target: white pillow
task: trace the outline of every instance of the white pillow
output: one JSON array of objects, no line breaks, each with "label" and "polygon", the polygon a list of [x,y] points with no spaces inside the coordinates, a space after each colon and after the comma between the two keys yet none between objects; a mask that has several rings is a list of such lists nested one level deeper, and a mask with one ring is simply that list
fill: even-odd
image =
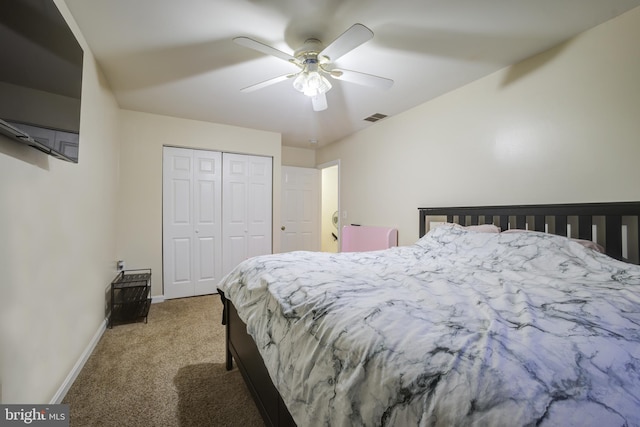
[{"label": "white pillow", "polygon": [[[570,240],[579,244],[589,249],[591,249],[603,254],[606,253],[605,248],[601,245],[589,240],[570,238]],[[514,229],[510,229],[503,232],[504,233],[511,233],[532,232],[533,230]],[[565,235],[561,237],[566,237]]]},{"label": "white pillow", "polygon": [[463,226],[463,228],[467,230],[472,231],[483,233],[500,233],[501,229],[498,227],[492,224],[483,224],[479,225]]}]

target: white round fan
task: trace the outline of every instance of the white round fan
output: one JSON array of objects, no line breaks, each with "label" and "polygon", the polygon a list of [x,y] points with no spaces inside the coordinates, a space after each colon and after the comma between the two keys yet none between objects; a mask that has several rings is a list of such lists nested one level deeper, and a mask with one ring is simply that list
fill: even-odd
[{"label": "white round fan", "polygon": [[355,71],[336,68],[334,64],[336,60],[373,37],[373,31],[361,24],[354,24],[325,48],[319,39],[311,38],[306,40],[303,46],[298,49],[292,54],[288,54],[258,41],[247,37],[237,37],[233,39],[235,43],[284,60],[301,68],[299,72],[282,75],[241,89],[242,92],[251,92],[288,79],[293,79],[293,85],[295,89],[311,97],[314,111],[321,111],[327,108],[326,92],[333,86],[327,77],[373,87],[385,89],[390,88],[393,84],[393,80],[373,75]]}]

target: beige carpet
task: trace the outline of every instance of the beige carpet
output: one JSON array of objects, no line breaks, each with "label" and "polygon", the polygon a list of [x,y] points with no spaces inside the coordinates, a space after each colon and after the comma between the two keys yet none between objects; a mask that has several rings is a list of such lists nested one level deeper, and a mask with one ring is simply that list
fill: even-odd
[{"label": "beige carpet", "polygon": [[225,341],[224,328],[221,324],[222,305],[218,295],[171,300],[151,306],[147,323],[117,325],[106,331],[63,401],[70,406],[70,425],[78,427],[91,426],[244,426],[265,426],[237,368],[227,372],[224,365],[225,359],[224,347]]}]

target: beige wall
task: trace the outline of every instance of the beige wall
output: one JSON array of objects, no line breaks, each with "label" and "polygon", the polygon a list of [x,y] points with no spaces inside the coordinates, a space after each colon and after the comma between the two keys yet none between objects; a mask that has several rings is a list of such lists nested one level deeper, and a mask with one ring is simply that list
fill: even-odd
[{"label": "beige wall", "polygon": [[[125,261],[127,268],[152,268],[152,296],[163,296],[162,279],[162,149],[164,145],[268,156],[273,157],[273,212],[274,224],[279,224],[280,212],[281,138],[279,134],[211,123],[130,111],[121,109],[120,118],[121,150],[120,169],[120,185],[118,191],[118,210],[117,257]],[[278,252],[280,247],[280,232],[274,228],[273,233],[274,252]]]},{"label": "beige wall", "polygon": [[65,4],[60,0],[56,2],[85,50],[79,164],[74,164],[59,160],[0,136],[0,329],[1,403],[49,403],[103,322],[105,315],[105,289],[115,275],[115,248],[117,171],[118,167],[117,105]]},{"label": "beige wall", "polygon": [[418,238],[418,207],[427,206],[612,201],[640,200],[640,119],[640,7],[582,34],[559,47],[500,71],[404,113],[377,123],[369,128],[317,152],[317,163],[341,159],[341,209],[349,215],[345,222],[398,227],[400,244],[410,244]]},{"label": "beige wall", "polygon": [[282,146],[282,164],[288,166],[302,167],[313,168],[316,166],[315,159],[315,150],[295,147],[290,147]]}]

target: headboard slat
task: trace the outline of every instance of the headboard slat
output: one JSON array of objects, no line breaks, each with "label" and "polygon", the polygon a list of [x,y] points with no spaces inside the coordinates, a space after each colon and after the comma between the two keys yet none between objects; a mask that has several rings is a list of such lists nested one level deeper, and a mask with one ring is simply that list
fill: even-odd
[{"label": "headboard slat", "polygon": [[568,221],[566,215],[556,215],[555,218],[555,230],[554,234],[565,236],[567,236],[568,235],[567,230],[567,225]]},{"label": "headboard slat", "polygon": [[578,238],[586,240],[592,240],[592,231],[593,217],[590,215],[578,215]]},{"label": "headboard slat", "polygon": [[509,217],[506,215],[500,215],[500,221],[499,226],[503,231],[508,229],[509,225]]},{"label": "headboard slat", "polygon": [[607,254],[617,259],[622,259],[622,217],[617,215],[615,216],[607,216],[605,220],[606,234],[606,242]]}]

